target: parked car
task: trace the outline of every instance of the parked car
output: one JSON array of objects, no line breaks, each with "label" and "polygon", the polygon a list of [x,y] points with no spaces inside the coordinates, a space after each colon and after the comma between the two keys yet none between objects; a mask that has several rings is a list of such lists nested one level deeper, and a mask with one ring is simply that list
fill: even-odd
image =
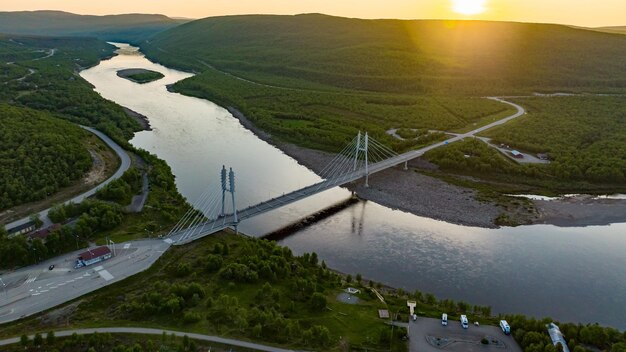
[{"label": "parked car", "polygon": [[55,268],[55,265],[53,264],[49,266],[48,269],[49,270],[51,271],[52,270]]},{"label": "parked car", "polygon": [[460,320],[461,324],[464,329],[467,329],[469,327],[469,323],[466,315],[461,315]]},{"label": "parked car", "polygon": [[444,326],[447,326],[448,324],[448,317],[446,313],[443,313],[442,316],[441,324]]}]

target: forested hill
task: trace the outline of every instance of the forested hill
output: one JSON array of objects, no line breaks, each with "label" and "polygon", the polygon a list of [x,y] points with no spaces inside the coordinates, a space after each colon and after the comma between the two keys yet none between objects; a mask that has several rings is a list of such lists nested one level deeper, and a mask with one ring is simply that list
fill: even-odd
[{"label": "forested hill", "polygon": [[174,19],[161,15],[139,14],[110,15],[106,16],[79,15],[60,11],[22,11],[20,12],[0,12],[0,33],[55,36],[90,36],[109,41],[139,42],[157,33],[181,24],[186,21]]},{"label": "forested hill", "polygon": [[342,18],[316,14],[292,16],[273,16],[261,15],[214,17],[190,22],[160,33],[141,46],[145,53],[167,65],[199,71],[206,71],[209,63],[219,69],[266,83],[288,78],[293,85],[312,83],[351,89],[416,93],[506,94],[520,92],[562,90],[592,90],[597,91],[626,90],[626,36],[579,29],[559,25],[473,21],[401,20],[369,20]]}]

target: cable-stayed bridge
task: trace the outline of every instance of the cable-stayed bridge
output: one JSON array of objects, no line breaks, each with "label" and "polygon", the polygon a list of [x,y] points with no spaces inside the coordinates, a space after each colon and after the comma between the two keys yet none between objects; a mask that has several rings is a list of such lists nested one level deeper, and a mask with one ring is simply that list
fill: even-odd
[{"label": "cable-stayed bridge", "polygon": [[[231,168],[229,173],[224,166],[221,172],[221,186],[219,190],[207,191],[203,194],[199,198],[168,234],[168,239],[177,244],[184,244],[230,227],[236,228],[239,222],[295,202],[338,186],[364,178],[366,187],[371,174],[405,163],[405,168],[408,161],[421,156],[430,150],[467,138],[491,128],[505,123],[524,114],[525,110],[519,105],[494,97],[488,98],[513,106],[518,110],[514,114],[478,128],[467,133],[457,134],[453,137],[417,150],[413,150],[402,154],[398,154],[374,139],[360,133],[339,153],[328,164],[319,174],[324,179],[317,183],[253,205],[241,210],[237,209],[235,199],[235,175]],[[226,207],[228,193],[232,199],[228,213]]]},{"label": "cable-stayed bridge", "polygon": [[406,162],[421,155],[426,151],[448,142],[442,142],[432,146],[409,152],[400,155],[368,135],[359,133],[342,151],[335,156],[323,170],[319,173],[323,180],[311,185],[256,204],[240,210],[236,208],[235,191],[235,174],[233,170],[227,171],[225,167],[221,170],[221,186],[219,190],[208,191],[203,194],[199,198],[169,233],[167,237],[177,244],[183,244],[230,227],[236,227],[239,222],[295,202],[338,186],[364,178],[367,187],[369,180],[369,175]]}]

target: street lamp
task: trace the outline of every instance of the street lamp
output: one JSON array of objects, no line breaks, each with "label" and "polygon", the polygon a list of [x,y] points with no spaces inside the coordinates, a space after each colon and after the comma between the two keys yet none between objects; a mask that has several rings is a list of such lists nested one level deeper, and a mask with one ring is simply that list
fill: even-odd
[{"label": "street lamp", "polygon": [[8,293],[6,289],[6,285],[2,279],[1,277],[0,279],[0,283],[2,283],[4,292],[6,297],[8,298]]}]

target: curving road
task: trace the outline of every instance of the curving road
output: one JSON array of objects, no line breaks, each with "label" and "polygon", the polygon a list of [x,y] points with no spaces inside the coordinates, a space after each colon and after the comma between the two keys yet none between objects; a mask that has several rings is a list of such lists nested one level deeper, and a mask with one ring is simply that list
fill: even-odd
[{"label": "curving road", "polygon": [[[75,333],[79,335],[86,335],[96,333],[118,333],[131,334],[154,335],[162,335],[164,332],[169,335],[173,334],[179,337],[187,336],[192,339],[217,343],[250,349],[261,351],[274,352],[293,352],[295,351],[238,340],[225,338],[216,336],[182,332],[176,331],[146,328],[132,327],[111,327],[109,328],[83,329],[56,331],[54,333],[56,337],[68,337]],[[11,339],[0,340],[0,346],[4,346],[20,342],[20,337],[10,338]],[[32,340],[34,335],[28,336]]]},{"label": "curving road", "polygon": [[[63,203],[63,204],[72,203],[80,203],[85,199],[93,195],[100,189],[107,185],[111,182],[121,177],[129,168],[131,164],[131,160],[130,157],[126,151],[109,137],[105,134],[93,128],[80,125],[80,127],[94,134],[106,144],[117,154],[121,161],[120,167],[118,169],[111,177],[89,190]],[[49,226],[53,223],[48,219],[48,214],[51,208],[49,208],[39,212],[38,214],[41,220],[44,222],[43,227]],[[6,230],[11,229],[26,223],[30,221],[30,216],[29,216],[5,225]]]}]

